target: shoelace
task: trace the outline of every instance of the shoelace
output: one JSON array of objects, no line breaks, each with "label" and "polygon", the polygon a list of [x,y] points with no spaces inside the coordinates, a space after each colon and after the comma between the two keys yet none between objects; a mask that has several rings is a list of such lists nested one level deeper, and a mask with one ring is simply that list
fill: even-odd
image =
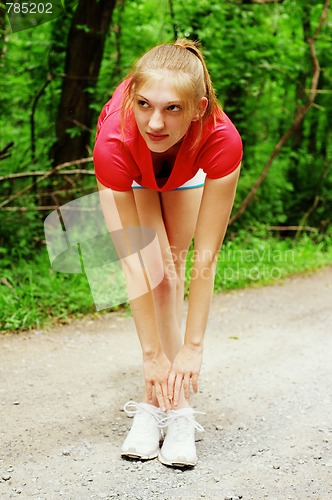
[{"label": "shoelace", "polygon": [[193,424],[195,429],[200,432],[204,432],[204,427],[195,420],[194,414],[205,414],[204,412],[196,411],[189,408],[177,410],[172,410],[172,412],[167,414],[167,415],[160,419],[159,424],[159,428],[163,429],[167,427],[171,421],[175,421],[180,432],[182,431],[182,427],[184,427],[188,422]]},{"label": "shoelace", "polygon": [[[138,413],[146,412],[147,413],[154,417],[158,424],[159,426],[159,423],[165,415],[165,414],[161,409],[156,407],[152,407],[150,408],[145,406],[141,406],[141,404],[134,401],[128,401],[124,406],[124,411],[130,416],[134,416]],[[131,406],[134,409],[130,409]]]}]

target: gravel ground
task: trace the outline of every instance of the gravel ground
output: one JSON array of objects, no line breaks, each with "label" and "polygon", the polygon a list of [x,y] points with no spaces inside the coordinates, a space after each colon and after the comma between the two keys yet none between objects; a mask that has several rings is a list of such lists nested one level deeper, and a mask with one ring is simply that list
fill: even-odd
[{"label": "gravel ground", "polygon": [[331,500],[332,496],[332,299],[332,266],[311,275],[295,277],[268,287],[225,293],[214,298],[205,344],[204,362],[200,380],[200,391],[191,401],[195,408],[206,413],[197,417],[206,432],[197,434],[198,465],[192,470],[182,470],[165,467],[156,460],[143,463],[120,459],[119,449],[132,421],[121,410],[128,399],[138,400],[142,385],[140,349],[131,317],[119,314],[107,314],[96,320],[86,319],[57,329],[0,337],[0,497],[27,499],[156,499],[287,500]]}]

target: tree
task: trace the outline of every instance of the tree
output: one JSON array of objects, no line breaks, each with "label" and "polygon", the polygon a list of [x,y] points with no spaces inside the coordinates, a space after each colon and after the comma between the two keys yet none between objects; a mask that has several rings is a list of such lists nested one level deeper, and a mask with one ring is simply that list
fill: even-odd
[{"label": "tree", "polygon": [[3,55],[4,44],[5,32],[5,18],[6,12],[4,6],[4,5],[0,0],[0,60]]},{"label": "tree", "polygon": [[88,147],[90,139],[93,115],[90,96],[96,86],[104,50],[105,40],[109,27],[115,5],[115,0],[80,0],[73,17],[68,37],[64,76],[56,126],[56,135],[57,139],[52,149],[52,156],[55,165],[68,161],[79,159],[88,155]]}]

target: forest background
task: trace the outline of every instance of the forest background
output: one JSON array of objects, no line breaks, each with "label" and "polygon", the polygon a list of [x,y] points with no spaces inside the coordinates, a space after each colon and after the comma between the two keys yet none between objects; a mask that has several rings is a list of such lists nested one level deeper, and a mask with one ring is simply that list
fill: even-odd
[{"label": "forest background", "polygon": [[65,0],[58,5],[60,14],[48,23],[45,15],[20,14],[18,6],[16,18],[8,16],[8,4],[0,3],[0,69],[1,85],[0,110],[0,330],[9,332],[42,327],[50,322],[63,322],[83,314],[97,314],[85,274],[56,273],[51,267],[45,243],[44,220],[48,214],[70,201],[96,191],[92,159],[93,145],[98,114],[120,81],[127,75],[135,60],[150,47],[182,37],[200,41],[220,103],[240,131],[244,145],[243,167],[227,237],[219,258],[215,287],[216,291],[274,281],[295,272],[301,272],[332,263],[332,176],[331,172],[332,66],[331,34],[332,28],[329,0],[221,0]]}]

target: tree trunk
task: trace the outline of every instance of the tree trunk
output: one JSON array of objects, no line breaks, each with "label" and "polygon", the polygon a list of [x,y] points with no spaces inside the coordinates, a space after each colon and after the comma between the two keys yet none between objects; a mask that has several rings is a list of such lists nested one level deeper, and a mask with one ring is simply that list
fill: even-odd
[{"label": "tree trunk", "polygon": [[56,132],[57,140],[52,149],[52,155],[55,165],[74,160],[87,156],[91,133],[93,111],[90,106],[90,91],[96,86],[102,59],[106,36],[111,20],[116,0],[80,0],[74,15],[68,37],[64,79],[56,126]]},{"label": "tree trunk", "polygon": [[0,1],[0,63],[1,61],[2,56],[3,57],[5,42],[5,37],[6,17],[6,11],[2,3]]}]

